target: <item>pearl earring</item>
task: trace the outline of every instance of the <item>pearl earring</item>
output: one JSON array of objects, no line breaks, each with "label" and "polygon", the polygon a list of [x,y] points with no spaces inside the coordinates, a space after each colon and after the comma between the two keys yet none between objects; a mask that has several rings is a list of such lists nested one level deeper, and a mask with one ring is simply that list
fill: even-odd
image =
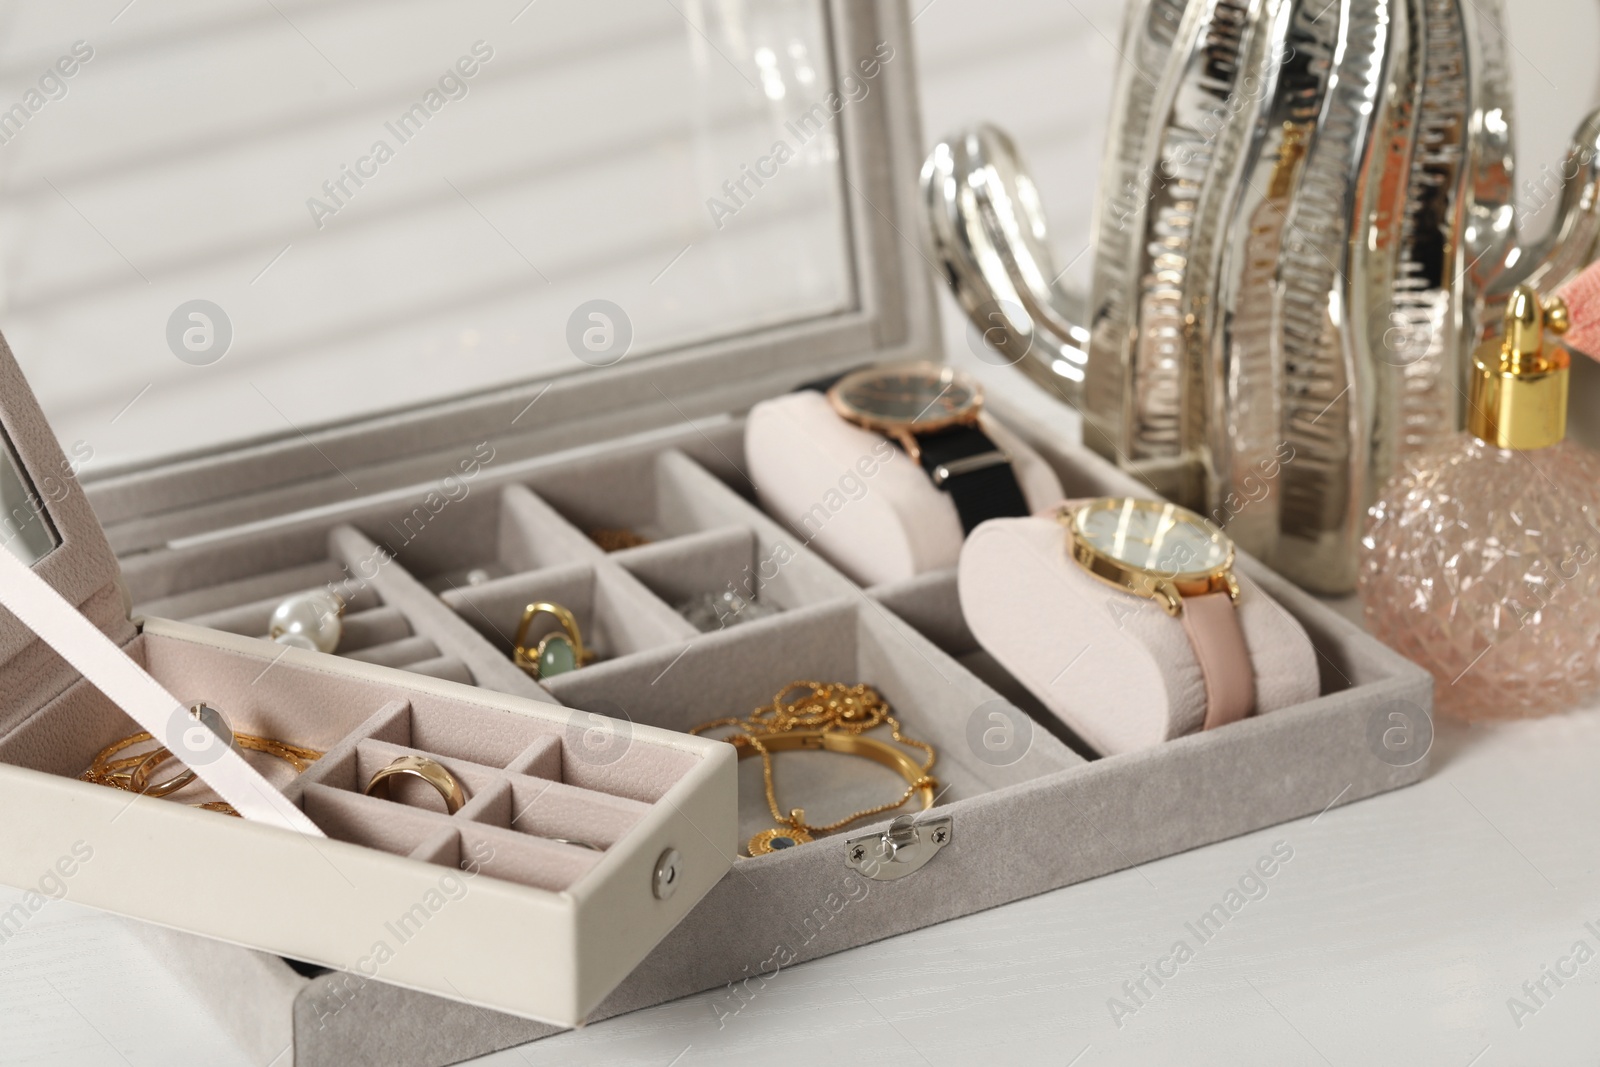
[{"label": "pearl earring", "polygon": [[346,606],[342,596],[327,590],[314,590],[291,596],[278,605],[271,616],[268,635],[271,640],[285,645],[331,653],[337,648],[342,635],[342,616]]}]

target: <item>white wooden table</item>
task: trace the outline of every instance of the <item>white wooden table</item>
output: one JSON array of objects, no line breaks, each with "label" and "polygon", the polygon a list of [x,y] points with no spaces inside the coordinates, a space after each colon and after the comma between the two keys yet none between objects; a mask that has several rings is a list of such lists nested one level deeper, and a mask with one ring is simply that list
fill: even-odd
[{"label": "white wooden table", "polygon": [[[718,1019],[727,992],[702,994],[478,1060],[497,1065],[839,1064],[1206,1065],[1592,1065],[1600,1048],[1600,954],[1535,1001],[1524,991],[1582,942],[1599,952],[1600,890],[1600,709],[1542,721],[1439,731],[1434,775],[1415,787],[782,971],[735,1016]],[[119,921],[65,902],[49,906],[0,952],[0,1063],[92,1065],[249,1064],[229,1039]],[[1117,1026],[1107,1005],[1113,997],[1134,1005],[1121,986],[1164,957],[1192,923],[1281,841],[1294,851],[1266,888],[1170,978]],[[1514,1020],[1510,997],[1536,1009]]]}]

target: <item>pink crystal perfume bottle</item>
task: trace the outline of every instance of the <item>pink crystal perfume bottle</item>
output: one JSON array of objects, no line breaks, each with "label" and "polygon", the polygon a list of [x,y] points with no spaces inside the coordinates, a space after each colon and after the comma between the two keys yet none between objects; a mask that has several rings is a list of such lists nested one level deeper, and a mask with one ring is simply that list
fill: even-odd
[{"label": "pink crystal perfume bottle", "polygon": [[1474,352],[1466,433],[1408,461],[1381,491],[1362,544],[1359,590],[1368,626],[1375,635],[1434,674],[1436,708],[1465,719],[1516,718],[1563,710],[1600,690],[1600,457],[1565,439],[1569,354],[1552,336],[1566,331],[1569,311],[1559,297],[1542,304],[1532,289],[1519,286],[1506,309],[1504,338],[1485,342]]}]

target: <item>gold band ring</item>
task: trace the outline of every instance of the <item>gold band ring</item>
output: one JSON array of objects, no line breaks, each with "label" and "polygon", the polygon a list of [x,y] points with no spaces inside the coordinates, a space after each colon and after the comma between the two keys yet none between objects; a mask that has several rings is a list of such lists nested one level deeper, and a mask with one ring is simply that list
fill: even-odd
[{"label": "gold band ring", "polygon": [[376,773],[366,786],[365,794],[381,799],[390,799],[390,783],[393,778],[403,776],[416,777],[426,782],[440,794],[449,814],[455,814],[465,804],[467,797],[465,789],[456,777],[440,763],[426,756],[404,755],[395,759]]}]

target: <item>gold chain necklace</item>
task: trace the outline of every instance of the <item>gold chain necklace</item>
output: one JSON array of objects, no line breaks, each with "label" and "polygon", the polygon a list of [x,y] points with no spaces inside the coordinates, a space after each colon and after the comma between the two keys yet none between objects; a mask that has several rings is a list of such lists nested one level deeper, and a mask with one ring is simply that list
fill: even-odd
[{"label": "gold chain necklace", "polygon": [[[796,681],[782,688],[771,701],[744,717],[725,717],[697,725],[688,732],[694,734],[725,727],[736,727],[738,731],[722,738],[744,753],[753,751],[762,757],[766,799],[777,827],[757,833],[747,845],[752,856],[808,842],[865,818],[902,807],[921,790],[926,807],[931,807],[937,783],[929,774],[937,757],[932,745],[907,736],[885,700],[871,685]],[[867,757],[900,772],[909,785],[897,800],[859,811],[822,827],[806,823],[804,808],[793,808],[785,815],[776,797],[772,752],[811,748]],[[893,740],[926,753],[921,763],[883,742],[861,736],[880,725],[889,726]]]},{"label": "gold chain necklace", "polygon": [[[174,756],[164,745],[130,756],[117,756],[128,748],[154,741],[153,736],[146,730],[110,743],[95,756],[90,767],[79,776],[81,780],[127,791],[161,797],[193,781],[193,774],[182,775],[168,783],[152,787],[148,778]],[[234,739],[239,747],[269,754],[288,762],[298,774],[322,756],[322,752],[270,738],[235,733]],[[240,814],[224,800],[194,805],[207,810],[235,816]]]}]

